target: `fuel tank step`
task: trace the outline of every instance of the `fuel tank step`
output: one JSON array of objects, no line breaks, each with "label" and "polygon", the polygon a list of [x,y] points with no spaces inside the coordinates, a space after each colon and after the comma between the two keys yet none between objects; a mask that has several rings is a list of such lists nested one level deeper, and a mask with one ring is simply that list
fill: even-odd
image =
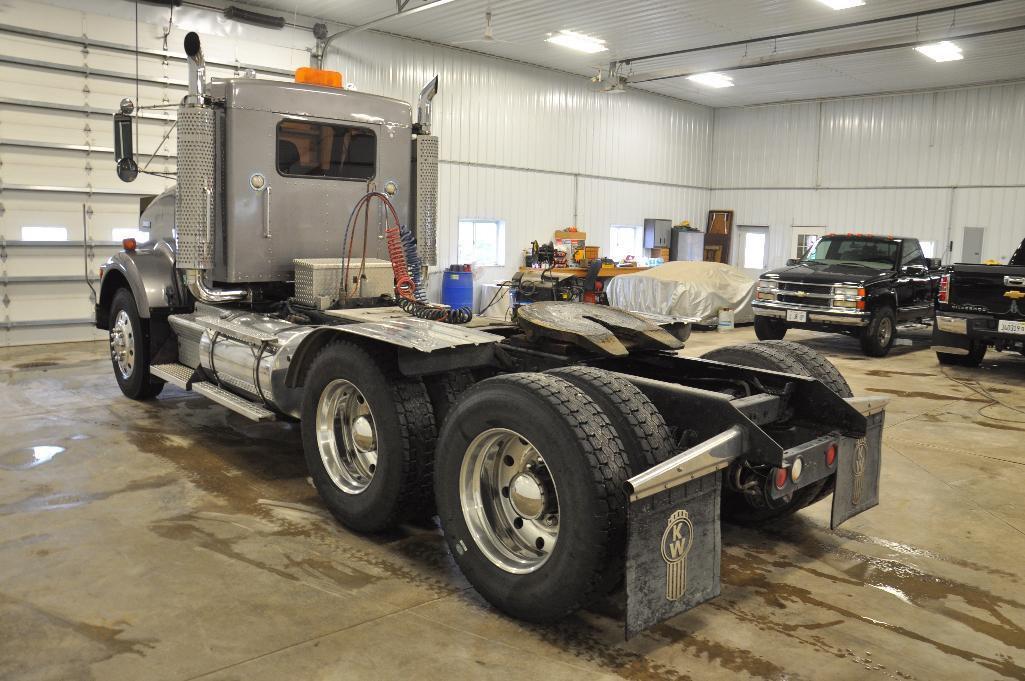
[{"label": "fuel tank step", "polygon": [[258,346],[264,343],[276,344],[279,338],[274,334],[261,331],[250,326],[212,316],[199,316],[195,318],[195,322],[211,330],[233,339],[252,345]]},{"label": "fuel tank step", "polygon": [[195,370],[188,366],[178,363],[171,363],[167,364],[153,365],[150,368],[151,375],[163,380],[185,390],[191,389]]},{"label": "fuel tank step", "polygon": [[261,406],[245,399],[206,381],[201,381],[192,384],[192,390],[225,407],[254,421],[265,421],[277,419],[275,413]]}]

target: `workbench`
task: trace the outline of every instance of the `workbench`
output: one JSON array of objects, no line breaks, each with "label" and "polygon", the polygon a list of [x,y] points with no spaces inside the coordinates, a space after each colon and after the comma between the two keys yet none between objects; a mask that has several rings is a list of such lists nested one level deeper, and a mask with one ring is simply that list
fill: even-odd
[{"label": "workbench", "polygon": [[[572,276],[582,278],[586,277],[588,272],[587,268],[579,267],[555,268],[551,270],[543,270],[536,268],[520,267],[519,270],[523,272],[535,271],[548,273],[553,275]],[[635,267],[618,267],[610,265],[603,265],[596,276],[599,278],[608,278],[623,274],[628,274],[636,272],[645,271],[651,268],[637,266]]]}]

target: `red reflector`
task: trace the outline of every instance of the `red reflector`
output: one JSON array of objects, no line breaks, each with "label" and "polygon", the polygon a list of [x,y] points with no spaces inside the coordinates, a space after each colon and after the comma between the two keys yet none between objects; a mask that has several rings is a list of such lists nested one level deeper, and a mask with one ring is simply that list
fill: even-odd
[{"label": "red reflector", "polygon": [[837,448],[835,444],[831,444],[826,451],[825,456],[825,461],[827,466],[830,467],[834,465],[836,458],[837,452]]},{"label": "red reflector", "polygon": [[137,242],[135,238],[130,237],[123,239],[122,244],[125,251],[131,252],[135,251],[137,246]]},{"label": "red reflector", "polygon": [[776,470],[774,483],[777,489],[783,489],[786,485],[789,476],[787,470],[783,468],[778,468]]},{"label": "red reflector", "polygon": [[938,301],[944,303],[948,302],[949,298],[949,294],[950,274],[943,274],[940,279],[938,294]]}]

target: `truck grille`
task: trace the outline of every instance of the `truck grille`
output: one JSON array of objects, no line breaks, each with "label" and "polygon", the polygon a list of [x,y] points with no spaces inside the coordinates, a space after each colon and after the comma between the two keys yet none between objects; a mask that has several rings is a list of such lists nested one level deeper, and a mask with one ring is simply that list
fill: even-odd
[{"label": "truck grille", "polygon": [[777,298],[779,302],[822,307],[830,307],[832,299],[832,285],[821,285],[798,282],[781,282],[776,282],[778,291]]}]

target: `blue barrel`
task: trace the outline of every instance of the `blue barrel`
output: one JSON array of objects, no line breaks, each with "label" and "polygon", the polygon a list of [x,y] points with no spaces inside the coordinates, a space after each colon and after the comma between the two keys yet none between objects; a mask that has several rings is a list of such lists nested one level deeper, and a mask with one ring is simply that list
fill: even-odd
[{"label": "blue barrel", "polygon": [[472,309],[474,288],[473,279],[473,273],[468,271],[445,271],[443,275],[442,292],[441,299],[443,304],[456,308],[464,307]]}]

